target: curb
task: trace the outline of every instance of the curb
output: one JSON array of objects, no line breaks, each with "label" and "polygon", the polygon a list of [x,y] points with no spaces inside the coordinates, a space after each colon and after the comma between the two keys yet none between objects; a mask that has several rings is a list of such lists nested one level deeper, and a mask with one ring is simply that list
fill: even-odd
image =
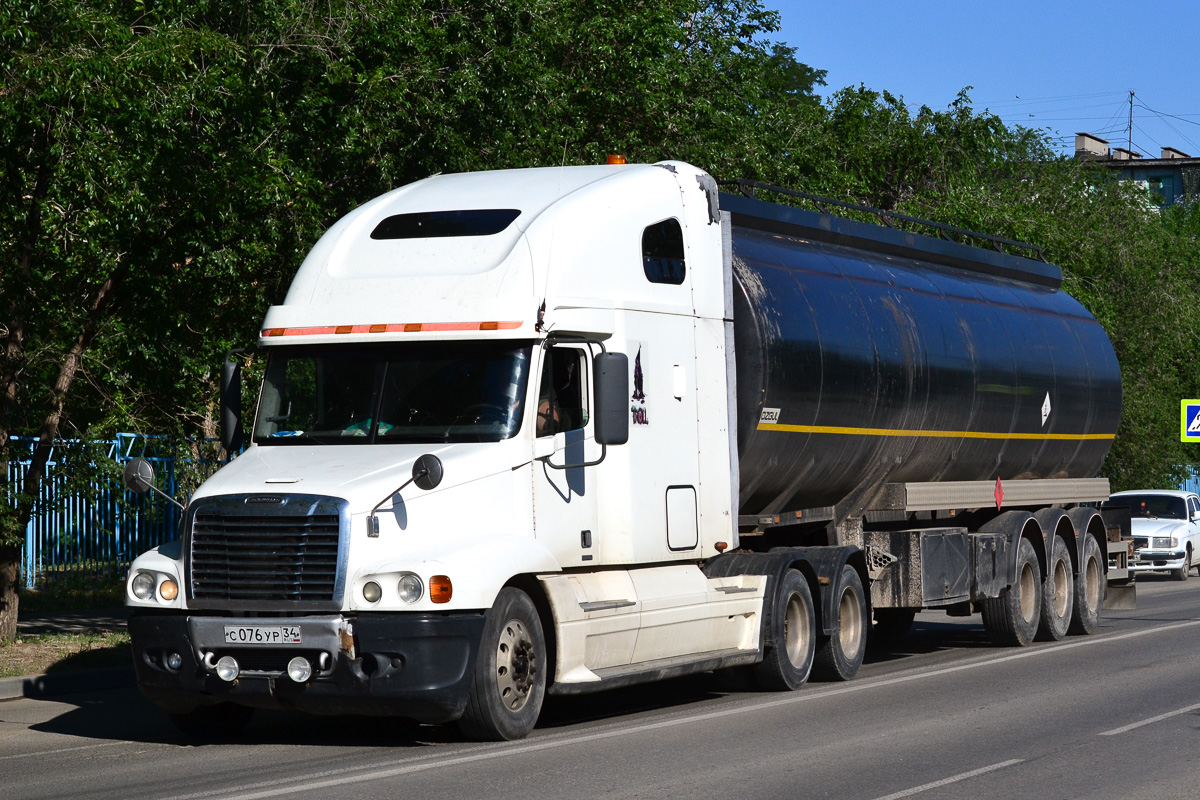
[{"label": "curb", "polygon": [[136,685],[135,673],[132,667],[113,667],[107,668],[74,671],[7,678],[0,678],[0,700],[20,698],[39,698],[101,690],[129,688]]}]

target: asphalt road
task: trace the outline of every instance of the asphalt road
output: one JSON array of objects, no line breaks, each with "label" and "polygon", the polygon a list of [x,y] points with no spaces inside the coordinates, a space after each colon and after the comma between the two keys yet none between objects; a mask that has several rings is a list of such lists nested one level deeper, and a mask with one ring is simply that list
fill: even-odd
[{"label": "asphalt road", "polygon": [[0,703],[0,795],[4,798],[329,798],[610,798],[920,798],[1039,798],[1190,798],[1200,795],[1200,578],[1178,583],[1152,575],[1139,581],[1137,610],[1107,614],[1097,635],[1015,649],[994,648],[987,641],[978,618],[922,614],[902,651],[871,655],[856,681],[812,684],[791,694],[726,693],[708,675],[589,697],[551,700],[538,730],[523,742],[488,745],[461,742],[453,727],[415,726],[392,720],[312,717],[260,711],[237,744],[190,745],[133,689]]}]

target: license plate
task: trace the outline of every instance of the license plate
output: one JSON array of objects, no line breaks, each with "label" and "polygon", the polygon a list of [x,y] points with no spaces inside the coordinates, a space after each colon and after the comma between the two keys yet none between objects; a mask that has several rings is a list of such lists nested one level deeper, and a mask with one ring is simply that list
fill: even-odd
[{"label": "license plate", "polygon": [[301,628],[296,625],[269,626],[264,625],[226,625],[224,631],[226,644],[294,645],[302,643]]}]

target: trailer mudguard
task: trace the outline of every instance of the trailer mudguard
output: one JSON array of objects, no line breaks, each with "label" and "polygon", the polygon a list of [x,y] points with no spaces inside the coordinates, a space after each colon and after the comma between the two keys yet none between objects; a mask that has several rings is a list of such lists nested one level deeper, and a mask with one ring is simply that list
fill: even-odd
[{"label": "trailer mudguard", "polygon": [[[1102,554],[1107,553],[1107,538],[1106,527],[1103,517],[1096,508],[1088,507],[1077,507],[1066,512],[1076,532],[1076,565],[1083,564],[1083,550],[1087,536],[1092,536],[1096,539]],[[1108,558],[1099,559],[1106,576],[1108,571]]]},{"label": "trailer mudguard", "polygon": [[1013,510],[1001,514],[980,527],[979,533],[997,533],[1005,536],[1008,544],[1008,556],[1006,564],[1005,587],[1011,587],[1016,580],[1018,543],[1022,536],[1028,535],[1038,555],[1041,578],[1045,579],[1046,563],[1046,543],[1039,524],[1032,514],[1026,511]]}]

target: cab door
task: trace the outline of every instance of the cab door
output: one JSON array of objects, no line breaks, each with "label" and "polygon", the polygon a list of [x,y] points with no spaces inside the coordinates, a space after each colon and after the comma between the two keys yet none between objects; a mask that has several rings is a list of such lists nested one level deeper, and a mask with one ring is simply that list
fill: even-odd
[{"label": "cab door", "polygon": [[553,552],[564,569],[594,561],[598,545],[596,525],[596,466],[583,466],[586,462],[598,460],[600,448],[592,440],[594,427],[591,417],[591,351],[587,344],[566,343],[539,347],[541,356],[529,398],[533,411],[535,458],[533,462],[533,511],[535,536]]}]

